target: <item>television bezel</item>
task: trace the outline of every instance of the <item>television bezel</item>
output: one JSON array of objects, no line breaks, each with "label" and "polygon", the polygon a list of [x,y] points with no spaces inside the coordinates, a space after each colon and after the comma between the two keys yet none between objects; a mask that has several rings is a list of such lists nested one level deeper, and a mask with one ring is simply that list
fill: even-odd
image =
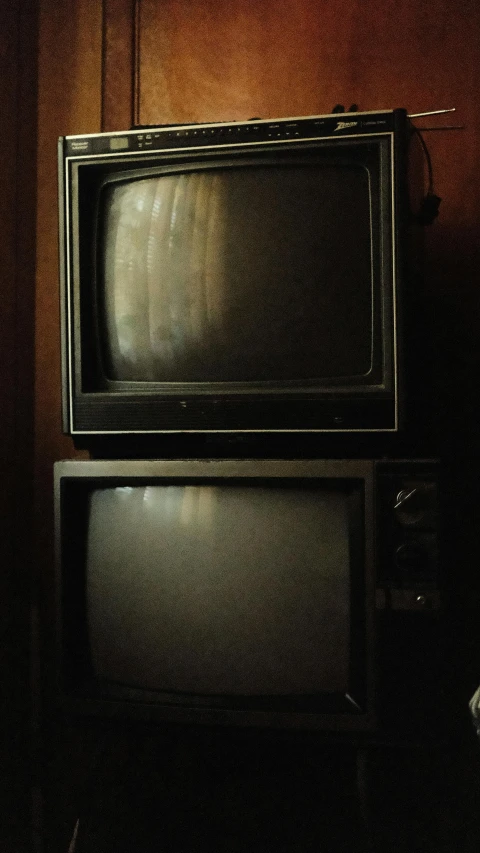
[{"label": "television bezel", "polygon": [[[408,211],[407,174],[408,120],[404,110],[358,113],[353,121],[341,122],[336,115],[231,124],[189,126],[60,138],[59,145],[60,267],[61,271],[63,430],[74,437],[125,436],[189,433],[194,434],[396,432],[402,427],[403,398],[401,302],[404,285],[404,237]],[[383,378],[371,385],[295,387],[290,383],[245,383],[170,383],[118,383],[107,389],[86,390],[83,384],[91,341],[87,348],[80,304],[85,287],[79,265],[81,226],[78,217],[78,166],[100,166],[113,178],[112,169],[152,167],[166,169],[180,165],[203,168],[209,164],[239,165],[244,159],[253,163],[266,156],[277,158],[291,154],[312,156],[316,146],[342,146],[374,141],[379,147],[379,190],[375,205],[382,207],[378,217],[379,269],[378,293],[382,302],[378,332]],[[109,150],[120,139],[128,151]],[[232,143],[230,132],[237,134]]]},{"label": "television bezel", "polygon": [[[375,462],[370,460],[196,460],[93,460],[69,460],[56,463],[54,473],[55,519],[57,643],[57,699],[62,707],[79,714],[124,718],[148,722],[166,721],[191,724],[346,732],[371,732],[376,728],[374,619],[375,611]],[[351,629],[357,638],[359,655],[353,654],[350,662],[354,696],[326,697],[321,711],[308,697],[280,703],[273,700],[270,705],[218,697],[209,701],[201,697],[182,698],[127,688],[112,692],[85,675],[89,668],[84,597],[84,558],[80,550],[86,527],[79,510],[86,510],[86,496],[93,488],[119,485],[233,483],[315,483],[315,481],[358,486],[362,492],[361,530],[356,530],[363,540],[360,577],[355,580],[356,592],[362,599],[355,608]]]}]

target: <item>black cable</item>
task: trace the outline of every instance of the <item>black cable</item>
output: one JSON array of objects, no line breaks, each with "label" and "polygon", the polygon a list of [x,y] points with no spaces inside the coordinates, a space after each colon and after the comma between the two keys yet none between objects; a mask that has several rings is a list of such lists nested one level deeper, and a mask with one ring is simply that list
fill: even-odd
[{"label": "black cable", "polygon": [[427,192],[420,206],[420,210],[417,216],[418,221],[423,225],[431,225],[438,216],[441,199],[434,191],[433,172],[432,162],[429,151],[421,132],[412,124],[411,126],[413,131],[417,136],[421,145],[427,166],[428,174],[428,185]]},{"label": "black cable", "polygon": [[420,142],[425,158],[427,164],[428,174],[428,187],[427,194],[434,193],[433,178],[433,171],[430,153],[421,132],[416,126],[412,124],[412,129],[417,136]]}]

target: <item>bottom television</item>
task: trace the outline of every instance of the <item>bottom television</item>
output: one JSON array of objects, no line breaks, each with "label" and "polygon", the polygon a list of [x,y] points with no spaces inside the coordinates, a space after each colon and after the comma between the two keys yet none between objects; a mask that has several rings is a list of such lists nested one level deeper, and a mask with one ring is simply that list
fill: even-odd
[{"label": "bottom television", "polygon": [[[428,460],[217,460],[65,461],[55,464],[59,695],[68,707],[79,712],[154,721],[317,730],[359,733],[380,731],[387,717],[403,716],[404,701],[416,708],[426,688],[424,648],[437,649],[436,628],[440,615],[438,536],[438,463]],[[410,680],[416,668],[408,651],[413,644],[419,662],[419,685]]]}]

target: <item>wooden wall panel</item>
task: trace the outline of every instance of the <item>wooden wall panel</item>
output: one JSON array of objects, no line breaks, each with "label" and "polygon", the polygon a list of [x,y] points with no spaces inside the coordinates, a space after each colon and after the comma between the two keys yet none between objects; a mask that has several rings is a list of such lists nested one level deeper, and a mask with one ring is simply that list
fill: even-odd
[{"label": "wooden wall panel", "polygon": [[[2,224],[1,238],[2,256],[5,260],[2,266],[1,290],[2,296],[2,327],[4,331],[0,339],[0,395],[2,411],[0,438],[4,452],[1,457],[0,475],[7,488],[2,490],[0,507],[2,519],[12,519],[8,509],[8,497],[12,484],[9,460],[13,452],[15,416],[15,385],[12,379],[15,373],[15,321],[16,235],[15,199],[16,195],[16,125],[15,114],[17,106],[18,82],[17,54],[18,36],[18,10],[13,6],[1,10],[0,25],[0,53],[2,78],[11,80],[11,85],[0,89],[0,111],[3,118],[1,142],[2,167],[0,173],[0,220]],[[5,528],[5,540],[10,544],[13,538]]]},{"label": "wooden wall panel", "polygon": [[477,48],[474,35],[479,13],[474,0],[456,4],[448,0],[435,0],[425,5],[412,0],[372,0],[368,5],[360,0],[322,0],[279,0],[255,4],[247,0],[193,0],[186,5],[182,0],[139,0],[139,119],[141,123],[243,119],[253,115],[265,117],[329,112],[335,103],[357,103],[361,109],[387,108],[400,105],[416,111],[450,104],[451,99],[461,96],[463,105],[478,70],[472,62]]},{"label": "wooden wall panel", "polygon": [[132,127],[137,121],[137,78],[136,73],[137,45],[136,41],[138,6],[137,0],[104,0],[103,5],[102,89],[102,130],[122,130]]},{"label": "wooden wall panel", "polygon": [[[349,43],[341,34],[352,29],[356,9],[347,7],[342,15],[336,12],[337,4],[320,4],[306,0],[281,0],[277,2],[252,3],[247,0],[192,2],[187,5],[178,0],[159,3],[154,0],[141,0],[139,20],[139,119],[142,124],[161,122],[236,120],[257,116],[268,117],[328,112],[339,99],[351,97],[348,70]],[[344,69],[343,78],[337,74],[339,69]]]}]

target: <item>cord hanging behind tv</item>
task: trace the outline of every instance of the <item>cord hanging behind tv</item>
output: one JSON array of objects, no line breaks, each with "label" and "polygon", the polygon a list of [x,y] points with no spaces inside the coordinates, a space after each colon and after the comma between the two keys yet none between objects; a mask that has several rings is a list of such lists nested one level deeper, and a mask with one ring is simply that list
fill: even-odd
[{"label": "cord hanging behind tv", "polygon": [[61,281],[62,285],[64,430],[78,440],[89,436],[181,433],[398,432],[403,418],[401,303],[406,285],[408,222],[407,164],[411,130],[404,110],[329,116],[158,128],[59,139]]}]

